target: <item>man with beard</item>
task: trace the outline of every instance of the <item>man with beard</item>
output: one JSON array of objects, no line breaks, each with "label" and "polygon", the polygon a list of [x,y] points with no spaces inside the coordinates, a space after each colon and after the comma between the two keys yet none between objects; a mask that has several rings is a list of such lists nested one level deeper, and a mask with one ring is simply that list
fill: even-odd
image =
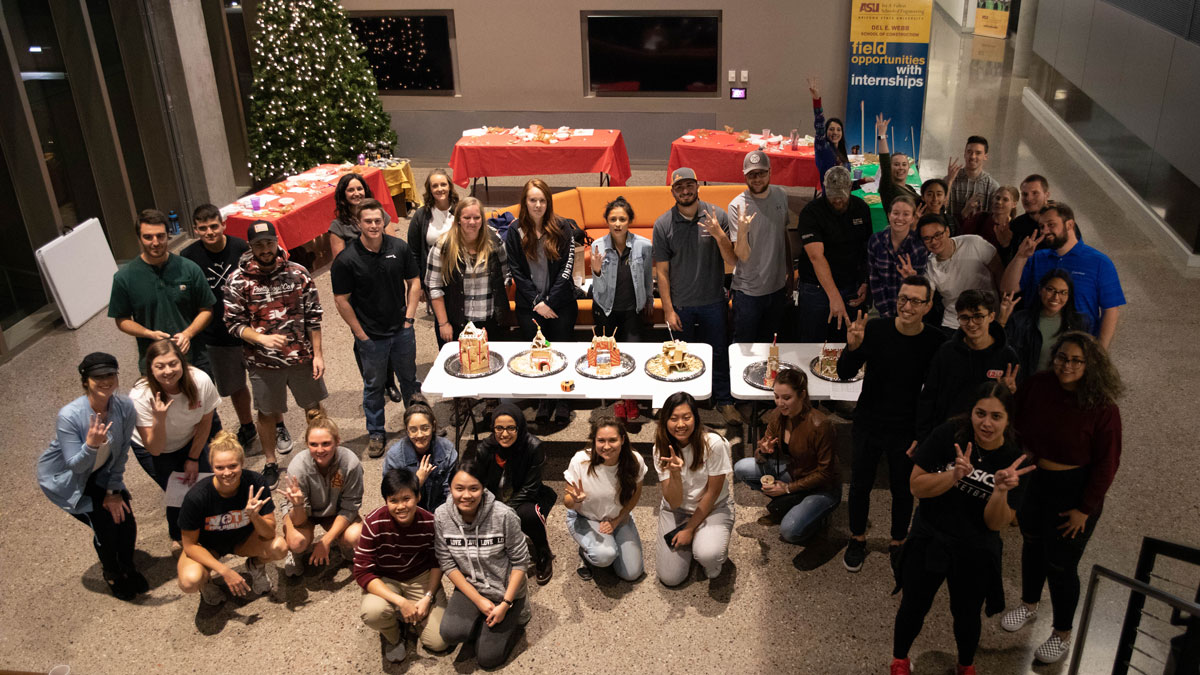
[{"label": "man with beard", "polygon": [[913,506],[908,480],[914,465],[906,453],[917,437],[915,421],[918,397],[934,356],[946,338],[941,331],[922,322],[934,302],[933,287],[925,277],[913,275],[903,279],[898,292],[895,317],[867,320],[861,309],[847,331],[847,346],[838,362],[838,376],[849,380],[866,364],[866,372],[854,419],[852,449],[852,468],[848,503],[851,538],[842,560],[847,570],[854,572],[861,570],[866,554],[866,536],[871,492],[880,458],[887,457],[892,501],[889,551],[894,567],[900,547],[906,539]]},{"label": "man with beard", "polygon": [[740,426],[744,421],[734,405],[730,390],[728,360],[727,309],[724,282],[725,265],[736,266],[737,258],[729,234],[730,227],[725,210],[698,199],[698,183],[694,170],[680,167],[671,174],[671,189],[676,205],[658,218],[653,225],[652,254],[665,320],[676,338],[710,344],[713,351],[713,398],[728,425]]},{"label": "man with beard", "polygon": [[230,334],[240,337],[245,343],[244,352],[250,372],[249,378],[254,401],[261,444],[266,460],[262,475],[272,487],[279,479],[276,459],[276,427],[287,409],[286,394],[289,388],[298,405],[305,409],[309,420],[323,414],[320,404],[328,395],[323,378],[324,368],[320,325],[322,314],[316,287],[309,273],[300,265],[283,259],[274,226],[267,220],[253,222],[247,233],[252,256],[243,257],[237,269],[231,274],[225,290],[225,321]]},{"label": "man with beard", "polygon": [[745,155],[743,166],[747,189],[731,201],[728,212],[731,216],[729,233],[738,261],[733,273],[733,342],[770,342],[774,335],[782,333],[792,276],[791,255],[786,229],[789,216],[787,195],[784,189],[770,184],[771,173],[769,156],[761,150],[756,150]]},{"label": "man with beard", "polygon": [[132,260],[114,274],[108,312],[119,330],[137,339],[140,372],[146,373],[145,351],[152,342],[168,338],[175,342],[193,365],[209,371],[204,344],[192,344],[193,340],[210,321],[215,298],[200,267],[191,261],[169,252],[166,216],[160,210],[146,209],[140,213],[135,224],[141,250],[140,255]]},{"label": "man with beard", "polygon": [[959,228],[966,219],[991,204],[993,195],[1001,185],[982,169],[988,158],[989,144],[983,136],[973,136],[968,137],[965,148],[963,164],[952,158],[949,163],[946,182],[949,186],[949,213],[954,225],[952,229],[953,234],[960,232]]},{"label": "man with beard", "polygon": [[[1074,299],[1077,311],[1091,318],[1094,333],[1103,348],[1107,350],[1115,334],[1119,316],[1119,307],[1126,303],[1115,266],[1108,256],[1078,240],[1073,210],[1066,203],[1050,201],[1040,211],[1041,231],[1025,238],[1004,273],[1000,288],[1007,293],[1020,293],[1025,297],[1035,297],[1040,279],[1049,271],[1060,268],[1068,270],[1071,274],[1075,289]],[[1038,245],[1044,241],[1049,244],[1049,248],[1038,250]]]}]

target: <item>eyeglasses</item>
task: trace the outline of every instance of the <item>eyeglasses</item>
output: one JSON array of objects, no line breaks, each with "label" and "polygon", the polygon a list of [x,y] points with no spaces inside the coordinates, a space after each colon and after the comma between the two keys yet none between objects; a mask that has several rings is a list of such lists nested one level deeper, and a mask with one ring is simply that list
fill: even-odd
[{"label": "eyeglasses", "polygon": [[509,426],[496,426],[492,428],[495,433],[514,433],[518,430],[516,426],[511,425]]},{"label": "eyeglasses", "polygon": [[974,324],[979,323],[983,323],[990,314],[981,313],[979,314],[961,314],[957,317],[959,321],[960,325],[970,323]]},{"label": "eyeglasses", "polygon": [[896,304],[899,308],[907,305],[920,306],[930,302],[930,300],[921,300],[902,295],[897,298]]},{"label": "eyeglasses", "polygon": [[1066,289],[1061,290],[1048,287],[1043,287],[1041,292],[1045,293],[1051,297],[1058,297],[1065,298],[1069,297],[1070,291]]},{"label": "eyeglasses", "polygon": [[946,231],[944,229],[930,236],[922,236],[921,238],[922,242],[928,244],[933,242],[942,238],[946,235]]},{"label": "eyeglasses", "polygon": [[1061,352],[1054,355],[1053,362],[1057,365],[1073,368],[1081,367],[1086,365],[1086,360],[1078,358],[1070,358]]}]

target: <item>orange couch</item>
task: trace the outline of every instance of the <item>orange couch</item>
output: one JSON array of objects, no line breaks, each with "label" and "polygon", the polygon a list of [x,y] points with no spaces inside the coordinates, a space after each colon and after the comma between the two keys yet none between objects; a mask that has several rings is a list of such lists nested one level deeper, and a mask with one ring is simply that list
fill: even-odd
[{"label": "orange couch", "polygon": [[[557,215],[575,220],[595,240],[608,234],[608,228],[604,218],[604,211],[607,204],[618,196],[623,196],[630,204],[635,216],[630,230],[651,240],[654,221],[676,203],[668,186],[626,186],[621,187],[580,187],[553,194],[553,208]],[[706,185],[699,188],[699,198],[723,209],[745,189],[745,185]],[[577,325],[590,325],[594,323],[591,299],[577,300],[579,311]],[[654,323],[664,323],[661,301],[657,296],[654,300]],[[591,274],[591,247],[586,247],[583,263],[586,276]],[[520,206],[515,204],[489,212],[488,218],[506,210],[516,216]],[[514,291],[509,288],[510,303],[515,309]]]}]

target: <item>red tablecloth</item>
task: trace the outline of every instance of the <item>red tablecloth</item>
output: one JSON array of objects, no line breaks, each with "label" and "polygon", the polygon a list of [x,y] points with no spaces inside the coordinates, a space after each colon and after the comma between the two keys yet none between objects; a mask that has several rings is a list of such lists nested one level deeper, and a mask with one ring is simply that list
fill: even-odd
[{"label": "red tablecloth", "polygon": [[575,173],[605,173],[609,175],[610,185],[624,186],[631,175],[627,151],[620,130],[595,129],[593,136],[573,136],[564,141],[551,144],[534,141],[515,141],[514,135],[490,133],[481,136],[460,138],[454,147],[450,163],[455,183],[463,187],[467,186],[472,178],[499,176],[534,176]]},{"label": "red tablecloth", "polygon": [[[309,194],[286,192],[265,205],[271,209],[263,209],[250,216],[240,212],[229,215],[226,219],[226,229],[227,233],[244,239],[251,223],[259,219],[271,221],[276,227],[280,245],[286,250],[298,247],[316,238],[328,230],[334,215],[334,193],[340,173],[330,177],[328,182],[309,186],[318,188],[315,193]],[[374,198],[379,201],[394,221],[398,216],[381,168],[363,167],[362,176],[370,188]],[[280,213],[278,203],[279,197],[289,197],[295,200],[289,213]],[[274,195],[272,189],[268,188],[256,194],[263,195]],[[327,168],[336,168],[337,165],[321,165],[309,171]]]},{"label": "red tablecloth", "polygon": [[[709,136],[689,142],[678,139],[672,142],[667,174],[668,180],[676,168],[687,167],[696,171],[697,178],[702,181],[741,183],[745,181],[742,165],[745,155],[758,147],[748,142],[737,143],[736,135],[721,131],[708,131]],[[771,165],[771,183],[777,185],[810,187],[819,188],[820,184],[813,148],[801,146],[797,151],[787,150],[767,150]],[[694,136],[707,130],[692,130],[687,133]]]}]

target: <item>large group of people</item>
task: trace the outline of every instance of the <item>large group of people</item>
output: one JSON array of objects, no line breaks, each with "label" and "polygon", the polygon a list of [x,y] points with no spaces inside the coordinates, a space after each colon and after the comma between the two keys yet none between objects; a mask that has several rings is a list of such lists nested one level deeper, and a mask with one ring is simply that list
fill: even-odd
[{"label": "large group of people", "polygon": [[[641,416],[637,401],[622,401],[592,423],[586,445],[569,459],[561,494],[545,482],[545,451],[516,402],[489,405],[490,436],[465,453],[440,434],[433,408],[418,392],[416,317],[427,302],[439,346],[454,340],[469,321],[488,329],[491,338],[570,340],[577,325],[576,222],[555,212],[551,188],[538,178],[524,184],[516,218],[503,236],[487,224],[481,201],[457,195],[445,170],[432,170],[405,242],[360,175],[349,173],[338,182],[331,232],[333,302],[354,340],[370,459],[382,457],[381,505],[363,516],[363,464],[326,413],[321,304],[311,271],[288,259],[271,221],[255,221],[243,241],[225,233],[219,209],[203,204],[193,214],[198,239],[179,256],[168,252],[165,215],[148,209],[135,222],[142,254],[116,273],[109,312],[121,331],[137,338],[140,375],[128,396],[119,393],[116,357],[91,353],[78,366],[84,395],[60,409],[56,436],[38,463],[39,484],[53,503],[90,528],[105,580],[115,597],[130,600],[149,589],[133,562],[136,526],[124,475],[130,453],[162,490],[180,589],[209,603],[272,589],[267,567],[281,559],[286,576],[346,560],[362,590],[361,621],[379,634],[388,660],[404,660],[406,631],[435,653],[471,641],[480,666],[502,665],[531,613],[528,578],[545,585],[555,572],[546,517],[562,497],[568,532],[578,546],[577,575],[587,581],[603,567],[632,583],[646,575],[643,540],[633,517],[650,467],[660,488],[652,574],[667,588],[683,584],[696,566],[711,581],[725,571],[734,519],[733,482],[743,482],[769,499],[766,516],[786,543],[804,545],[827,529],[848,478],[849,540],[841,560],[850,573],[865,568],[870,497],[880,459],[887,459],[891,497],[887,549],[899,593],[891,673],[910,673],[908,653],[943,582],[948,586],[960,673],[972,673],[982,616],[1003,610],[1000,533],[1019,520],[1022,541],[1020,605],[1003,615],[1002,628],[1017,632],[1036,616],[1044,585],[1049,585],[1054,631],[1035,653],[1039,661],[1057,662],[1068,649],[1079,592],[1078,565],[1121,458],[1120,379],[1107,354],[1124,299],[1112,260],[1080,240],[1072,208],[1050,199],[1047,179],[1032,174],[1016,188],[1002,186],[985,171],[989,143],[973,135],[946,176],[907,186],[911,158],[887,146],[887,119],[877,119],[881,157],[879,188],[888,227],[873,233],[869,205],[856,195],[841,120],[825,117],[813,82],[821,193],[793,215],[784,189],[771,184],[770,155],[756,150],[743,158],[746,189],[726,207],[701,200],[696,172],[682,167],[668,176],[674,206],[656,218],[650,240],[632,232],[634,206],[619,196],[603,210],[609,233],[590,244],[594,322],[626,341],[649,340],[656,297],[673,336],[713,346],[713,402],[729,427],[746,423],[731,394],[727,347],[732,342],[845,342],[836,370],[844,380],[866,371],[853,419],[850,470],[837,466],[835,425],[809,396],[807,374],[796,369],[779,372],[761,439],[735,463],[730,440],[701,421],[701,404],[683,390],[670,396],[657,412],[651,458],[634,450],[625,423]],[[279,458],[294,445],[283,421],[288,391],[307,415],[302,447],[280,477]],[[562,399],[537,404],[535,422],[567,421],[571,413]],[[388,444],[385,406],[389,399],[404,405],[403,432]],[[225,431],[216,412],[221,397],[229,397],[239,421],[236,432]],[[257,437],[265,459],[261,472],[246,468],[245,452]],[[246,559],[238,572],[222,561],[230,556]]]}]

